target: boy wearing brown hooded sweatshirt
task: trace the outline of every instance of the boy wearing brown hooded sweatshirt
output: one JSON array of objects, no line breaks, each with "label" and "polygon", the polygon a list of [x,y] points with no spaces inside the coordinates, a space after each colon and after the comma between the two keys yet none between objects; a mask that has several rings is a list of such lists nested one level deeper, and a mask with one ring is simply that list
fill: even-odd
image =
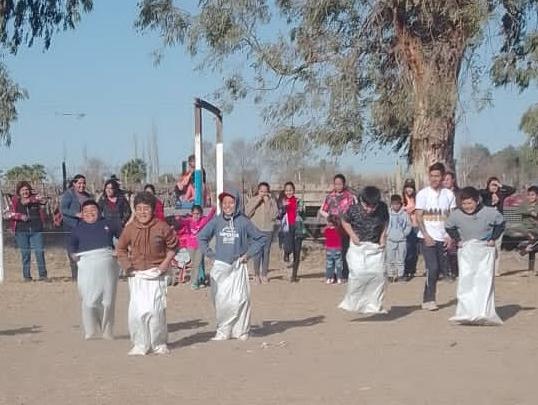
[{"label": "boy wearing brown hooded sweatshirt", "polygon": [[144,355],[151,351],[156,354],[166,354],[170,352],[167,347],[166,300],[166,280],[164,275],[170,267],[170,263],[176,253],[177,241],[175,232],[166,222],[157,219],[154,215],[156,200],[152,193],[144,192],[136,195],[134,202],[134,220],[126,226],[120,237],[116,248],[119,263],[129,277],[130,300],[128,314],[129,330],[133,347],[129,353],[131,355]]}]

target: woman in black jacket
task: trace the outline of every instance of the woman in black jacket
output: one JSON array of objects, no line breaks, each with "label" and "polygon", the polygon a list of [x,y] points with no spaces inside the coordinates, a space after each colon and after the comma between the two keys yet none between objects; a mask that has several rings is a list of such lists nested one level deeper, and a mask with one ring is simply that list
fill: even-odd
[{"label": "woman in black jacket", "polygon": [[118,182],[114,178],[106,181],[103,194],[99,200],[99,207],[103,217],[104,218],[112,223],[116,228],[121,230],[128,221],[131,215],[131,209],[129,203],[121,191]]},{"label": "woman in black jacket", "polygon": [[[486,189],[480,190],[483,205],[496,208],[502,215],[503,212],[504,200],[509,196],[515,193],[516,189],[510,186],[502,185],[497,177],[490,177],[487,181]],[[501,248],[503,236],[502,235],[495,241],[496,245],[495,276],[500,276],[501,273],[500,268],[500,264]]]}]

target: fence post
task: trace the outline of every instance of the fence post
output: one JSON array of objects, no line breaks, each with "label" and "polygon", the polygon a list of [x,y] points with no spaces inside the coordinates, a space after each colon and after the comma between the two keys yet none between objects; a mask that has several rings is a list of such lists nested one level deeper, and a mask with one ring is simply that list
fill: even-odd
[{"label": "fence post", "polygon": [[[3,203],[4,198],[1,187],[1,177],[0,178],[0,283],[3,283],[4,279],[4,252],[3,223],[4,210]],[[1,176],[1,172],[0,175]]]}]

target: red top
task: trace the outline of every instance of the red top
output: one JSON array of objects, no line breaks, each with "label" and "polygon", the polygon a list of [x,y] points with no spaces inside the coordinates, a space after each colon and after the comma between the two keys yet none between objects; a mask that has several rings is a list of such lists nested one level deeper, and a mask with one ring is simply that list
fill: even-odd
[{"label": "red top", "polygon": [[326,227],[324,231],[325,243],[326,250],[327,249],[341,249],[342,245],[341,236],[337,228],[333,227]]},{"label": "red top", "polygon": [[292,198],[287,199],[288,204],[286,208],[287,217],[288,223],[289,226],[295,225],[296,221],[297,214],[297,210],[298,202],[295,196],[290,197]]},{"label": "red top", "polygon": [[156,204],[155,208],[154,215],[156,218],[164,221],[165,220],[164,209],[164,204],[160,199],[156,198]]}]

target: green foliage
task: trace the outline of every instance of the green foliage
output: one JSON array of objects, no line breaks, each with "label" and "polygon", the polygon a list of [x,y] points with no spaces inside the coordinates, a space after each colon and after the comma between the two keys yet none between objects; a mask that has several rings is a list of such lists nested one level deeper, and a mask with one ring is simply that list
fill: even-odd
[{"label": "green foliage", "polygon": [[21,181],[27,181],[34,184],[41,182],[45,180],[47,176],[46,170],[42,164],[36,164],[30,165],[24,164],[12,168],[7,171],[4,176],[6,181],[14,183]]},{"label": "green foliage", "polygon": [[4,65],[0,63],[0,144],[3,143],[10,146],[11,140],[10,132],[11,124],[17,120],[17,115],[16,103],[27,98],[27,92],[11,80]]},{"label": "green foliage", "polygon": [[93,6],[93,0],[2,0],[0,4],[0,14],[2,18],[0,22],[0,45],[12,53],[16,53],[19,47],[25,45],[31,47],[36,39],[40,37],[43,41],[45,50],[50,47],[53,34],[61,30],[73,29],[80,20],[82,12],[90,12]]},{"label": "green foliage", "polygon": [[28,93],[11,80],[7,71],[1,61],[1,49],[6,50],[15,55],[21,46],[31,47],[36,39],[42,38],[44,49],[50,48],[53,34],[61,30],[73,29],[80,20],[82,12],[89,12],[92,8],[93,0],[0,0],[0,142],[9,145],[11,140],[10,129],[11,123],[17,120],[17,111],[16,106],[18,102],[28,97]]},{"label": "green foliage", "polygon": [[[472,62],[474,53],[487,38],[491,28],[500,27],[503,40],[491,72],[495,84],[502,84],[514,79],[523,88],[535,73],[537,0],[457,0],[435,1],[413,0],[335,0],[301,1],[277,0],[273,6],[266,0],[201,0],[194,14],[181,9],[171,0],[145,0],[140,3],[139,30],[156,30],[163,39],[164,46],[180,44],[200,60],[200,67],[223,73],[222,86],[215,94],[224,108],[246,97],[264,105],[263,114],[272,132],[267,144],[287,152],[290,143],[301,148],[322,146],[335,155],[349,148],[357,152],[370,141],[393,147],[413,159],[423,154],[431,139],[434,146],[447,149],[441,154],[452,157],[455,115],[459,91],[460,72],[470,70],[473,78],[485,75]],[[304,140],[296,143],[297,135]]]},{"label": "green foliage", "polygon": [[529,146],[537,151],[538,151],[538,104],[535,104],[526,111],[521,120],[520,125],[520,129],[528,136],[529,140]]},{"label": "green foliage", "polygon": [[133,159],[127,162],[122,166],[120,170],[123,182],[128,183],[135,183],[139,184],[145,181],[147,174],[147,165],[142,159],[138,158],[139,159]]}]

